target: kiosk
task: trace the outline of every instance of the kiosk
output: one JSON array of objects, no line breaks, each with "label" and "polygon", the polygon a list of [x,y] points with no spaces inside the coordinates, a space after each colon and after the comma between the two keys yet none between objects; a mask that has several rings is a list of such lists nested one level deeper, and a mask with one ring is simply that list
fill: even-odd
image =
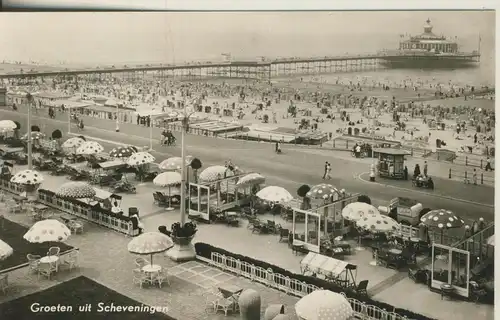
[{"label": "kiosk", "polygon": [[390,148],[373,148],[374,156],[378,158],[378,172],[380,177],[390,178],[395,179],[404,179],[404,166],[405,156],[411,154],[407,151],[402,149]]},{"label": "kiosk", "polygon": [[351,225],[348,221],[344,220],[341,214],[343,208],[350,203],[357,201],[359,194],[345,194],[329,203],[310,207],[312,208],[306,210],[298,208],[301,204],[297,203],[295,208],[292,208],[293,212],[292,232],[293,236],[293,245],[302,247],[312,252],[320,253],[321,240],[324,234],[329,238],[347,234],[350,230]]},{"label": "kiosk", "polygon": [[195,218],[209,222],[211,213],[227,211],[239,206],[243,206],[250,203],[252,186],[242,187],[237,187],[236,184],[240,178],[248,174],[248,173],[237,175],[213,181],[200,183],[190,183],[190,195],[189,216]]}]

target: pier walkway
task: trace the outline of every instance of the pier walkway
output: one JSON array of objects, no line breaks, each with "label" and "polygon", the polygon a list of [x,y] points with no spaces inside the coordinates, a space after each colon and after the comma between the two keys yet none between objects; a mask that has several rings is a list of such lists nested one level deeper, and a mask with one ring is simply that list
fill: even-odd
[{"label": "pier walkway", "polygon": [[[350,54],[333,56],[313,57],[297,57],[270,59],[261,58],[257,60],[215,62],[209,61],[186,62],[175,64],[160,64],[99,66],[94,68],[70,69],[62,66],[51,70],[44,69],[40,70],[32,69],[21,72],[12,72],[0,74],[0,79],[31,77],[93,74],[151,72],[167,73],[167,75],[177,76],[177,75],[194,77],[199,76],[220,76],[248,78],[265,78],[269,79],[273,76],[295,74],[308,74],[362,70],[378,68],[382,60],[388,60],[398,57],[407,57],[411,59],[428,59],[430,54],[426,52],[409,54],[401,52],[382,51],[374,54]],[[474,53],[458,53],[452,58],[474,61],[479,60],[480,54]],[[434,55],[431,59],[448,59],[451,57]]]}]

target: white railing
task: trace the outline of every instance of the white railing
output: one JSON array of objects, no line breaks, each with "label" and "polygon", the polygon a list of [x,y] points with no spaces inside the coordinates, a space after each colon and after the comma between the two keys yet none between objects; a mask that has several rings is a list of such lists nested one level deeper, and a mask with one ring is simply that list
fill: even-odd
[{"label": "white railing", "polygon": [[[312,292],[321,288],[311,284],[276,273],[270,268],[266,269],[232,257],[215,252],[211,252],[211,260],[206,259],[208,263],[223,270],[245,277],[251,280],[279,290],[291,295],[302,297]],[[355,313],[354,318],[369,320],[373,319],[382,320],[408,320],[408,318],[394,312],[390,312],[384,309],[371,305],[365,303],[356,299],[346,297],[350,303]],[[342,295],[346,296],[345,293],[341,292]]]}]

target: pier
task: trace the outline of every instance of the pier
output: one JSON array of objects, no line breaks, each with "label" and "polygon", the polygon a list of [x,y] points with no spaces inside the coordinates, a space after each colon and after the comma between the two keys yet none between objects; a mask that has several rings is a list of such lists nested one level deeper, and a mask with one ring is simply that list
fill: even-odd
[{"label": "pier", "polygon": [[[208,61],[190,62],[176,64],[144,65],[128,65],[99,67],[82,69],[55,68],[49,71],[41,71],[31,70],[18,73],[0,74],[0,79],[17,79],[22,78],[27,79],[40,77],[81,76],[86,75],[93,78],[103,78],[120,76],[132,80],[149,77],[159,80],[169,78],[180,78],[186,80],[194,80],[212,77],[220,77],[264,80],[269,81],[274,77],[294,75],[308,75],[315,74],[373,70],[384,67],[383,63],[388,60],[392,60],[396,58],[409,58],[414,60],[429,59],[429,54],[425,52],[414,54],[408,57],[408,53],[383,51],[376,54],[349,55],[301,58],[281,58],[269,60],[213,62]],[[454,58],[473,62],[479,61],[480,56],[477,52],[457,54]],[[449,60],[451,56],[433,56],[432,59],[439,60]]]}]

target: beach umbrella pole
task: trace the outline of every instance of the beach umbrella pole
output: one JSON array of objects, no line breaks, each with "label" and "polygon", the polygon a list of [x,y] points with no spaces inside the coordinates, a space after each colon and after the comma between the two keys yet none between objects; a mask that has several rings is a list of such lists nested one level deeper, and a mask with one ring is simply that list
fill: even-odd
[{"label": "beach umbrella pole", "polygon": [[168,211],[174,210],[173,209],[171,205],[171,186],[168,186],[169,201],[168,202],[168,208],[165,209]]},{"label": "beach umbrella pole", "polygon": [[32,114],[31,106],[31,102],[32,101],[28,100],[28,117],[27,121],[28,131],[28,143],[27,147],[28,157],[28,169],[31,170],[32,168],[32,141],[31,132],[32,134],[31,127],[31,112]]}]

